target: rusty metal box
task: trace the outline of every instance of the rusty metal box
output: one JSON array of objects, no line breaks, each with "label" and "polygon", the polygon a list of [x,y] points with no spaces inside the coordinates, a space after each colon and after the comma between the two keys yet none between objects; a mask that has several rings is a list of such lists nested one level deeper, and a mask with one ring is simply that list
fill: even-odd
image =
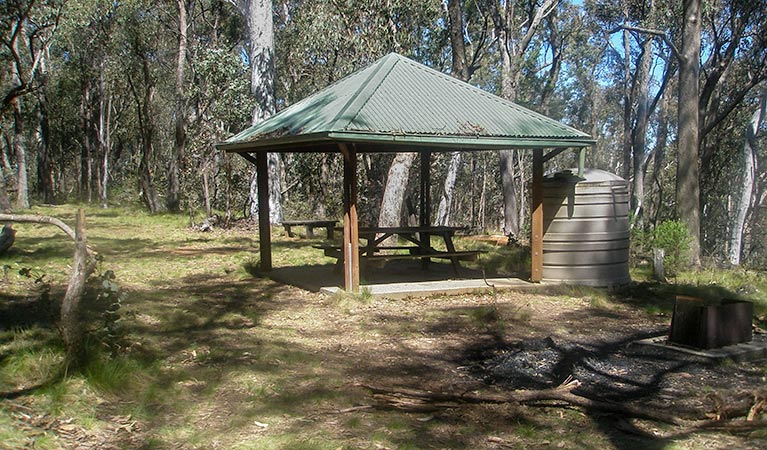
[{"label": "rusty metal box", "polygon": [[747,301],[726,299],[715,301],[708,301],[700,298],[681,296],[677,296],[672,319],[669,342],[693,347],[701,349],[711,349],[751,341],[752,335],[753,304]]}]

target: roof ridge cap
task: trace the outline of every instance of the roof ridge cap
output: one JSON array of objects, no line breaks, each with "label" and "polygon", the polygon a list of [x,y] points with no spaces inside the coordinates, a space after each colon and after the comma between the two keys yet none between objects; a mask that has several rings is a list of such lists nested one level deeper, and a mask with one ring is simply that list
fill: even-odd
[{"label": "roof ridge cap", "polygon": [[[364,81],[356,92],[352,94],[347,102],[336,115],[331,122],[330,130],[345,129],[348,124],[355,118],[377,90],[380,85],[380,81],[386,78],[402,57],[395,53],[390,53],[385,56],[369,67],[379,64],[379,66],[374,68],[372,72]],[[347,115],[347,111],[354,112],[350,115]],[[379,83],[370,83],[377,79]],[[346,125],[340,126],[343,121],[345,121]]]}]

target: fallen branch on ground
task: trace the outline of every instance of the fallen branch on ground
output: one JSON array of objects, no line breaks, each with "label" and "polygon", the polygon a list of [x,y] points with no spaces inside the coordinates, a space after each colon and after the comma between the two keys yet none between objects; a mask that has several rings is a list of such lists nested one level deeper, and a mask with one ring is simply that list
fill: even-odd
[{"label": "fallen branch on ground", "polygon": [[[517,390],[502,394],[488,393],[464,393],[434,392],[401,387],[395,388],[388,388],[359,383],[355,385],[371,391],[378,400],[385,401],[389,406],[407,409],[434,409],[440,407],[454,407],[461,404],[481,404],[485,403],[496,404],[510,403],[529,404],[550,400],[565,402],[570,405],[603,412],[620,414],[629,417],[644,419],[675,425],[698,426],[710,422],[684,419],[676,416],[640,406],[595,400],[577,395],[571,392],[582,384],[578,381],[569,377],[562,384],[553,388],[537,390]],[[419,403],[412,400],[419,400]]]}]

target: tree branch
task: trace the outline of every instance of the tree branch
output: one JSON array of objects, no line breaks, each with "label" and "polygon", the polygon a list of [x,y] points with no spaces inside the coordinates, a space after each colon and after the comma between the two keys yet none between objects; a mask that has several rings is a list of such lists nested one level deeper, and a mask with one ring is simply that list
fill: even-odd
[{"label": "tree branch", "polygon": [[59,228],[73,240],[77,239],[76,238],[75,232],[65,223],[59,219],[54,217],[38,215],[29,215],[7,214],[0,214],[0,222],[11,222],[32,223],[49,224],[54,225]]},{"label": "tree branch", "polygon": [[648,34],[659,37],[668,45],[672,52],[672,53],[677,60],[682,61],[678,50],[669,36],[665,32],[658,30],[632,26],[627,24],[623,24],[610,31],[609,30],[608,34],[613,34],[619,31],[623,30],[632,31],[640,33]]},{"label": "tree branch", "polygon": [[[568,377],[562,384],[553,388],[538,390],[517,390],[500,394],[435,392],[406,388],[386,388],[359,383],[354,386],[365,388],[370,391],[381,400],[385,401],[392,406],[421,408],[430,406],[436,407],[451,403],[460,404],[499,404],[508,403],[529,404],[547,400],[553,400],[565,402],[571,405],[608,412],[675,425],[700,426],[710,422],[706,421],[688,420],[656,410],[634,405],[609,402],[589,399],[572,393],[572,391],[582,385],[578,380]],[[407,398],[419,400],[421,404],[407,402]],[[429,401],[441,405],[428,405]]]}]

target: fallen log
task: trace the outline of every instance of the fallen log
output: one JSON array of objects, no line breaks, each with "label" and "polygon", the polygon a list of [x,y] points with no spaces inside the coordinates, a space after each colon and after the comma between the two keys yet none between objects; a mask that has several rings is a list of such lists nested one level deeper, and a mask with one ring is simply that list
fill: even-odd
[{"label": "fallen log", "polygon": [[570,405],[587,409],[675,425],[692,426],[709,421],[702,421],[685,419],[653,409],[645,408],[640,406],[596,400],[574,394],[571,392],[582,384],[578,381],[570,377],[557,387],[538,390],[517,390],[504,393],[484,393],[468,392],[462,393],[436,392],[400,387],[393,387],[389,388],[360,383],[355,384],[355,386],[367,389],[393,407],[400,407],[404,404],[407,410],[408,399],[420,400],[426,404],[408,403],[420,409],[424,409],[428,405],[432,406],[453,407],[460,404],[501,404],[505,403],[532,404],[549,400],[565,402]]}]

